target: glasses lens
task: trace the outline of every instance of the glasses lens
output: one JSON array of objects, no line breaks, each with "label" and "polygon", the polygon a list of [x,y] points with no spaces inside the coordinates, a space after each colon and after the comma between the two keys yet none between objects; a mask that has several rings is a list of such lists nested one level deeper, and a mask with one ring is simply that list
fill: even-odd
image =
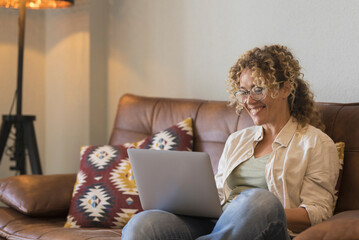
[{"label": "glasses lens", "polygon": [[251,95],[252,99],[257,101],[262,100],[265,96],[264,89],[261,87],[255,87],[251,89]]},{"label": "glasses lens", "polygon": [[240,103],[244,103],[248,95],[248,92],[246,91],[236,91],[238,92],[234,92],[236,93],[234,94],[236,98]]},{"label": "glasses lens", "polygon": [[264,88],[260,87],[255,87],[248,91],[241,90],[234,93],[235,96],[238,101],[243,104],[247,101],[248,97],[249,94],[251,98],[256,101],[262,100],[266,95],[266,92]]}]

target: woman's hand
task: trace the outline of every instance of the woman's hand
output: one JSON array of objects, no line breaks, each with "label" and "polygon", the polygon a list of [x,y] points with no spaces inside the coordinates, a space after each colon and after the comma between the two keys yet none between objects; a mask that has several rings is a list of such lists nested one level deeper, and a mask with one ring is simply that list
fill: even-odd
[{"label": "woman's hand", "polygon": [[300,208],[285,209],[285,212],[287,220],[287,225],[288,229],[289,229],[295,233],[298,233],[303,231],[311,226],[311,224],[308,213],[307,212],[304,207],[298,207]]}]

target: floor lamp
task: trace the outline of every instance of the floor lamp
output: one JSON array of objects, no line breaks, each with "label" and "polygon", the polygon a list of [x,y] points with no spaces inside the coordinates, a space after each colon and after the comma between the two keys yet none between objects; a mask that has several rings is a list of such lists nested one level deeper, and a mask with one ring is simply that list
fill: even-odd
[{"label": "floor lamp", "polygon": [[34,9],[63,8],[71,6],[74,4],[74,0],[0,0],[0,7],[13,8],[19,8],[19,30],[18,53],[17,85],[16,96],[16,115],[3,115],[3,119],[0,131],[0,163],[12,127],[15,127],[16,131],[15,138],[15,147],[14,156],[10,159],[16,161],[16,165],[9,169],[17,171],[21,174],[26,174],[25,150],[27,149],[29,156],[32,174],[42,174],[42,170],[38,151],[34,127],[33,123],[36,117],[33,115],[22,115],[22,96],[23,74],[24,39],[25,29],[26,8]]}]

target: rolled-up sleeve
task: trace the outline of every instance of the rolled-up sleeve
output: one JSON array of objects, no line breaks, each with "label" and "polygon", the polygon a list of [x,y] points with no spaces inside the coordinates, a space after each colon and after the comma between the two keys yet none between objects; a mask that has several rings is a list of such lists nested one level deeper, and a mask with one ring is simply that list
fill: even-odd
[{"label": "rolled-up sleeve", "polygon": [[215,176],[216,185],[221,203],[222,204],[224,203],[225,199],[223,185],[224,187],[224,174],[226,162],[228,151],[229,146],[231,137],[229,137],[226,142],[225,146],[219,161],[217,172]]},{"label": "rolled-up sleeve", "polygon": [[309,159],[305,176],[304,176],[302,188],[300,194],[301,203],[300,207],[304,207],[308,213],[312,225],[322,222],[332,216],[335,202],[335,188],[338,177],[339,169],[339,159],[335,144],[331,141],[325,140],[317,140],[315,144],[311,149],[311,155]]}]

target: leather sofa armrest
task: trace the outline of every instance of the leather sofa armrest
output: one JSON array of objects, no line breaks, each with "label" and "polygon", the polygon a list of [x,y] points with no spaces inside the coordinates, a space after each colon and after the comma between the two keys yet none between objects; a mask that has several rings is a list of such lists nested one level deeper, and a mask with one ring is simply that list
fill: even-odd
[{"label": "leather sofa armrest", "polygon": [[326,221],[313,226],[309,228],[293,239],[297,240],[301,240],[324,239],[328,240],[347,239],[358,239],[359,233],[359,210],[353,210],[351,211],[346,211],[335,215]]},{"label": "leather sofa armrest", "polygon": [[1,201],[10,207],[26,215],[37,217],[59,217],[67,215],[72,196],[73,187],[76,180],[76,174],[59,174],[57,175],[24,175],[16,176],[0,179],[0,201]]}]

